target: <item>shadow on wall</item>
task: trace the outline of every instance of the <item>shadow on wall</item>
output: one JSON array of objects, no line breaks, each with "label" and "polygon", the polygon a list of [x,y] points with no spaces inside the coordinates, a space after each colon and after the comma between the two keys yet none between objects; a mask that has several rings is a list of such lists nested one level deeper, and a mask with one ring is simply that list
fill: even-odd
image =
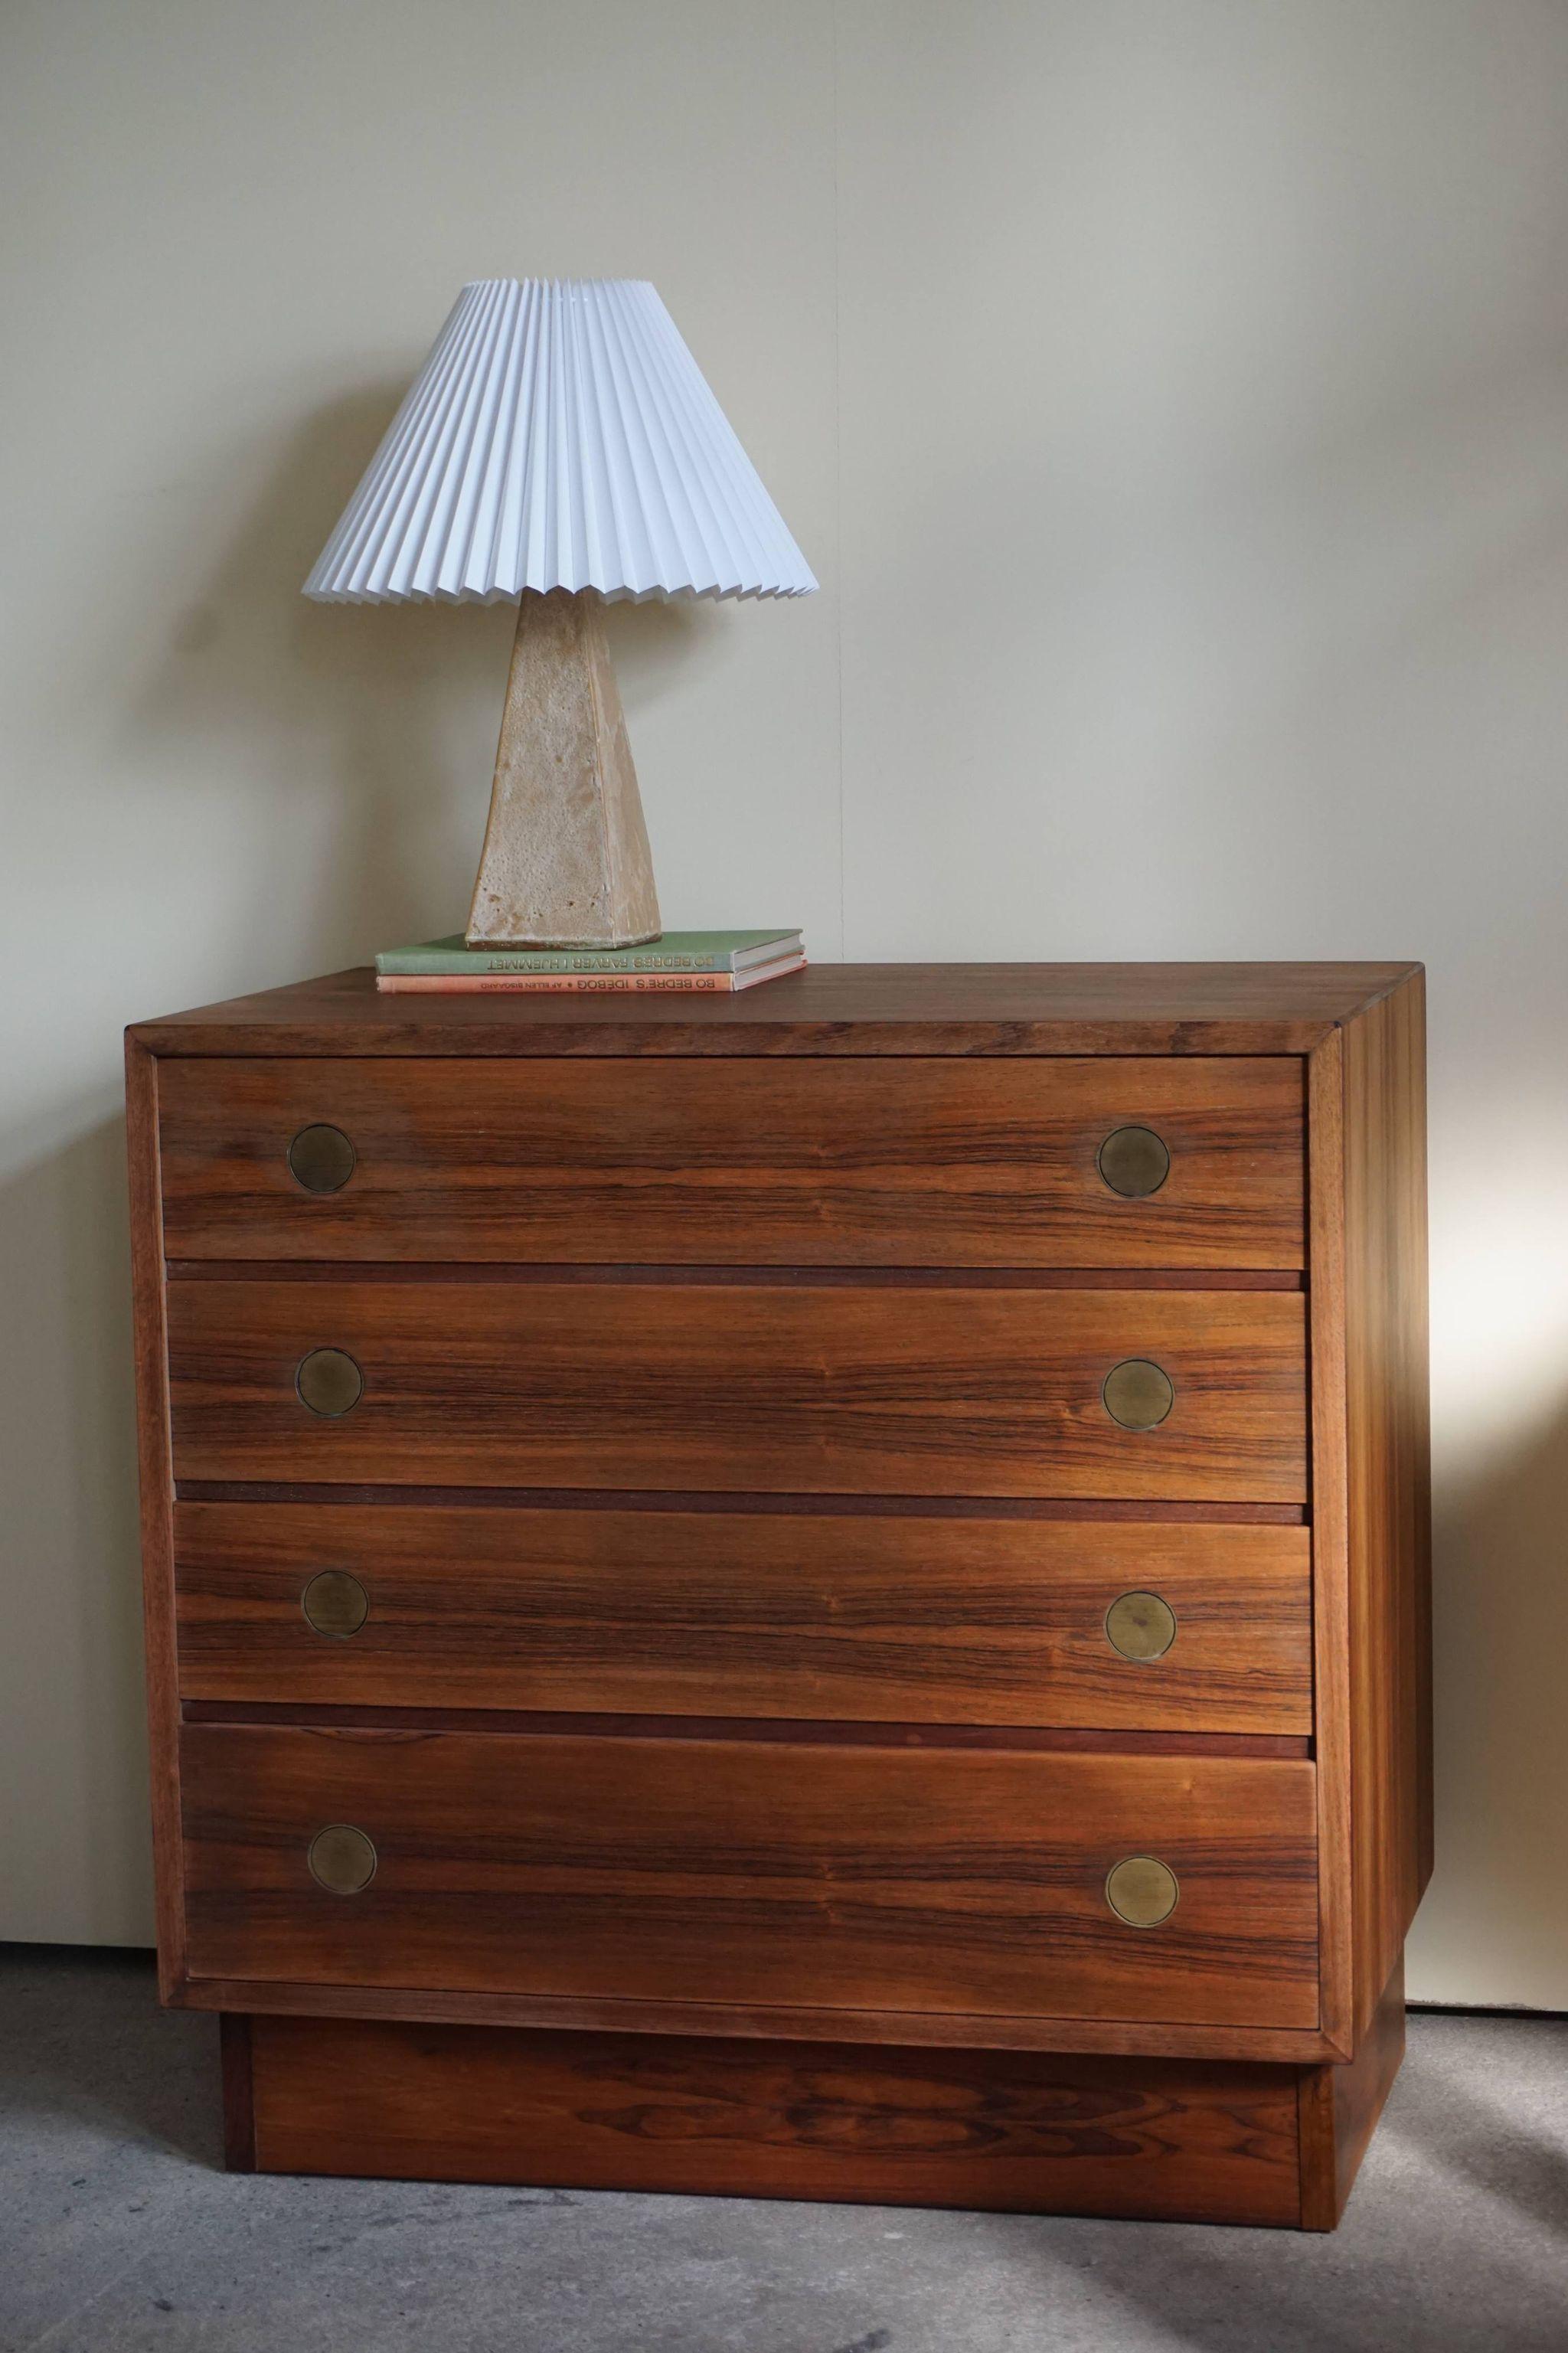
[{"label": "shadow on wall", "polygon": [[[103,670],[112,761],[102,790],[135,794],[161,893],[147,897],[145,971],[131,941],[121,952],[109,1025],[363,960],[378,944],[457,927],[466,913],[481,839],[514,617],[510,607],[326,607],[306,601],[300,586],[396,408],[402,384],[334,402],[303,425],[255,497],[222,562],[170,605],[151,595],[121,624],[130,638]],[[7,1792],[18,1811],[5,1865],[8,1934],[117,1942],[152,1935],[123,1127],[110,1079],[89,1100],[48,1106],[48,1134],[75,1140],[36,1155],[27,1132],[2,1139],[16,1175],[0,1187],[0,1279],[13,1345],[0,1361],[0,1481],[16,1569],[7,1571],[1,1694],[16,1727],[13,1754],[37,1757],[42,1783]],[[654,604],[612,608],[608,628],[631,724],[718,646],[711,607]],[[184,488],[184,539],[137,552],[143,577],[168,589],[201,541],[191,518],[226,512],[235,480],[256,478],[255,454],[240,448]]]},{"label": "shadow on wall", "polygon": [[[366,957],[376,945],[456,926],[466,914],[481,840],[515,615],[512,605],[321,606],[301,596],[302,583],[370,459],[401,397],[401,387],[382,386],[331,405],[301,427],[215,573],[196,587],[167,645],[133,693],[131,729],[139,765],[180,745],[184,774],[191,775],[189,742],[238,740],[241,794],[266,788],[259,860],[226,896],[237,920],[228,963],[253,987],[279,975],[279,930],[298,949],[288,955],[288,977]],[[637,714],[690,680],[696,659],[717,649],[713,608],[693,602],[612,607],[607,627],[635,744]],[[244,469],[242,454],[192,493],[196,511]]]},{"label": "shadow on wall", "polygon": [[[1519,1978],[1489,1982],[1485,1999],[1498,2006],[1550,2004],[1559,1998],[1563,1953],[1568,1949],[1568,1882],[1559,1866],[1563,1794],[1539,1767],[1552,1743],[1546,1729],[1565,1721],[1563,1660],[1568,1654],[1568,1581],[1564,1561],[1568,1513],[1568,1409],[1566,1403],[1530,1440],[1469,1482],[1435,1495],[1436,1809],[1437,1879],[1450,1872],[1484,1902],[1488,1888],[1507,1909],[1509,1961]],[[1423,1919],[1418,1916],[1411,1950],[1412,1983],[1423,1990]],[[1463,1778],[1444,1773],[1446,1757],[1467,1758]],[[1506,1713],[1498,1708],[1499,1693],[1509,1694]]]},{"label": "shadow on wall", "polygon": [[[134,1415],[130,1382],[131,1314],[123,1119],[95,1117],[83,1134],[0,1185],[0,1284],[13,1345],[0,1354],[0,1476],[11,1558],[5,1580],[7,1751],[17,1775],[6,1790],[6,1810],[16,1831],[6,1871],[7,1934],[122,1939],[138,1924],[151,1940],[150,1842],[142,1695]],[[49,1825],[50,1835],[39,1841],[28,1823]]]}]

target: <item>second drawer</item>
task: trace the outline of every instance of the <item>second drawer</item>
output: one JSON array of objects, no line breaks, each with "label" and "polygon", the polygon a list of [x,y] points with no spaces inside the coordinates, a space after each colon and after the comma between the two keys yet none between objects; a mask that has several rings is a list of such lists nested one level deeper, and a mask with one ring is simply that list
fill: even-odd
[{"label": "second drawer", "polygon": [[180,1480],[342,1482],[639,1490],[1303,1503],[1307,1493],[1305,1298],[1298,1292],[907,1283],[442,1279],[427,1270],[410,1280],[173,1280],[167,1293],[174,1475]]},{"label": "second drawer", "polygon": [[791,1514],[452,1506],[183,1503],[174,1513],[181,1693],[186,1700],[864,1720],[1304,1735],[1310,1730],[1309,1532],[1305,1528],[805,1513]]}]

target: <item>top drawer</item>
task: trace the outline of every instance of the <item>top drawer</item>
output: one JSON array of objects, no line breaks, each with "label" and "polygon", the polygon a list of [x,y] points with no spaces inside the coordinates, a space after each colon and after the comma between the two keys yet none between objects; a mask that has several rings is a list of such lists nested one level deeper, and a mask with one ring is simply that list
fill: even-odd
[{"label": "top drawer", "polygon": [[172,1259],[1055,1267],[1297,1270],[1304,1264],[1302,1062],[1285,1058],[819,1060],[163,1059],[158,1072],[165,1247]]}]

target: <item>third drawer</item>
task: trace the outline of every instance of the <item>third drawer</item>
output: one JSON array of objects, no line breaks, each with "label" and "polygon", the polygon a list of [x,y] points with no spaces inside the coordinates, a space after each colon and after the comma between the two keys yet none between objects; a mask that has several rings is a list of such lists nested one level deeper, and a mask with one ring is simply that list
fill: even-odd
[{"label": "third drawer", "polygon": [[1309,1531],[1304,1527],[809,1512],[798,1514],[270,1503],[181,1503],[174,1511],[181,1694],[186,1701],[964,1724],[1304,1736],[1311,1730]]}]

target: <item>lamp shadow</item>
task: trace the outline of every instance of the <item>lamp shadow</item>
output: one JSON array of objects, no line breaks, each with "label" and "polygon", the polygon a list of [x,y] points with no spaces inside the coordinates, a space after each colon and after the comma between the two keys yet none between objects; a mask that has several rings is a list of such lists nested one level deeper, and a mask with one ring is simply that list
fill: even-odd
[{"label": "lamp shadow", "polygon": [[142,1673],[136,1446],[132,1378],[129,1233],[123,1116],[97,1101],[77,1111],[71,1140],[44,1149],[0,1185],[0,1294],[6,1299],[8,1346],[0,1353],[0,1492],[5,1495],[4,1689],[12,1774],[5,1808],[7,1916],[15,1933],[35,1920],[44,1935],[121,1939],[138,1920],[152,1941],[151,1867]]},{"label": "lamp shadow", "polygon": [[[478,862],[514,618],[511,607],[318,607],[300,593],[309,568],[372,457],[403,389],[382,384],[321,408],[272,453],[237,444],[187,487],[193,512],[233,515],[236,480],[251,486],[223,553],[171,601],[165,585],[190,563],[184,543],[139,551],[166,596],[115,619],[127,657],[105,667],[104,714],[132,774],[166,895],[147,900],[145,968],[128,942],[104,995],[103,1082],[95,1091],[39,1100],[0,1139],[0,1284],[11,1345],[0,1356],[0,1493],[5,1496],[0,1703],[8,1708],[16,1767],[4,1842],[7,1925],[89,1941],[152,1933],[124,1138],[118,1070],[120,1022],[363,960],[389,942],[451,930],[464,919]],[[647,706],[668,691],[712,621],[711,614],[653,605],[611,607],[607,619],[629,701]],[[216,823],[240,871],[214,864],[207,797],[226,796]],[[149,985],[156,964],[190,977]]]},{"label": "lamp shadow", "polygon": [[[243,744],[247,789],[258,783],[254,746],[264,745],[267,819],[258,828],[258,860],[235,900],[237,922],[230,959],[254,987],[282,976],[361,961],[391,942],[452,931],[466,915],[483,833],[516,611],[515,604],[321,605],[304,597],[301,586],[394,417],[404,386],[382,384],[331,404],[305,420],[276,457],[217,564],[193,586],[163,647],[150,657],[132,699],[127,727],[142,755],[179,745],[187,775],[191,740]],[[606,625],[634,741],[637,716],[684,682],[716,641],[713,611],[691,602],[610,606]],[[220,512],[233,482],[257,474],[255,453],[238,448],[214,469],[209,504]]]}]

